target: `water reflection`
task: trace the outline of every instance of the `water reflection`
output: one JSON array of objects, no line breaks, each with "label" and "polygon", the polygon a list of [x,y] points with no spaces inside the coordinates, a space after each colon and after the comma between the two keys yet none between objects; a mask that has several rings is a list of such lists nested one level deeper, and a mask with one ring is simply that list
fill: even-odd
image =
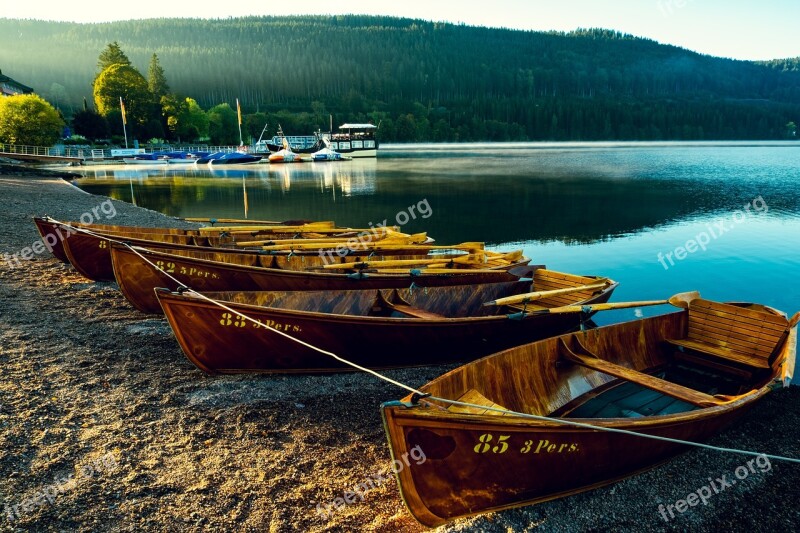
[{"label": "water reflection", "polygon": [[[235,169],[87,167],[77,185],[90,192],[110,196],[172,215],[204,217],[335,220],[338,224],[363,227],[373,223],[397,223],[397,216],[426,199],[432,212],[430,218],[413,217],[403,229],[412,232],[427,231],[441,243],[483,240],[498,249],[522,248],[534,263],[567,272],[604,275],[622,282],[613,297],[616,301],[661,299],[686,290],[699,290],[706,297],[723,300],[758,301],[791,313],[800,309],[800,284],[795,283],[800,269],[800,143],[736,143],[725,145],[702,143],[562,144],[532,144],[384,147],[382,159],[318,164],[258,165]],[[706,248],[665,267],[657,257],[675,251],[722,217],[727,219],[758,197],[768,208],[711,241]],[[662,306],[601,313],[594,320],[603,324],[666,312]]]},{"label": "water reflection", "polygon": [[[387,150],[393,157],[342,162],[272,165],[262,164],[226,169],[202,167],[87,167],[77,185],[90,192],[107,195],[176,216],[242,217],[277,218],[333,219],[342,225],[363,226],[370,222],[396,223],[397,214],[426,198],[435,214],[427,220],[411,219],[406,227],[407,231],[427,231],[441,241],[483,240],[490,243],[531,242],[595,243],[732,212],[760,195],[770,207],[770,217],[781,212],[795,213],[800,207],[797,178],[800,165],[799,143],[722,146],[703,144],[664,144],[583,145],[574,143],[561,145],[516,144],[485,146],[418,146]],[[250,208],[244,210],[246,192]]]}]

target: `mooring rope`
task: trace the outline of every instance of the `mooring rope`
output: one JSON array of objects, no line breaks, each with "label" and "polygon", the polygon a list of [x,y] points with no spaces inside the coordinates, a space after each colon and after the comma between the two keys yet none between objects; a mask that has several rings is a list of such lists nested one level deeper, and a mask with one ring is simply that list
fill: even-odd
[{"label": "mooring rope", "polygon": [[302,340],[264,324],[258,320],[250,317],[196,291],[174,277],[140,253],[138,249],[149,251],[145,248],[133,246],[126,242],[110,238],[105,235],[98,234],[84,228],[77,228],[50,218],[54,222],[63,226],[80,230],[84,232],[125,246],[158,271],[162,273],[188,292],[225,310],[310,349],[333,358],[346,365],[374,376],[378,378],[422,397],[422,401],[431,400],[454,405],[493,411],[505,414],[552,424],[571,426],[598,431],[603,431],[700,448],[719,452],[755,456],[762,456],[775,460],[796,463],[800,463],[800,459],[733,448],[714,446],[697,442],[665,437],[616,428],[602,426],[561,418],[554,418],[454,400],[429,395],[377,372],[347,360],[329,351],[322,349]]},{"label": "mooring rope", "polygon": [[[142,254],[139,250],[150,251],[142,247],[134,246],[128,243],[86,230],[83,228],[76,228],[88,234],[114,242],[126,247],[143,260],[157,270],[188,292],[225,310],[243,318],[255,324],[273,331],[299,344],[333,358],[345,364],[362,371],[368,373],[413,393],[422,394],[420,391],[411,387],[391,379],[372,370],[361,366],[346,360],[331,352],[324,350],[302,340],[292,336],[287,333],[268,326],[253,318],[243,314],[225,305],[198,292],[176,278]],[[55,222],[66,227],[73,228],[70,225],[51,219]]]}]

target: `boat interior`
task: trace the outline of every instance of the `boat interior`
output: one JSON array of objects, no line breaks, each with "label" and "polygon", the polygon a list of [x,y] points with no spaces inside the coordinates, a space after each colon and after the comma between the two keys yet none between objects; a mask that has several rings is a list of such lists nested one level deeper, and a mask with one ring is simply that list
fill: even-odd
[{"label": "boat interior", "polygon": [[635,418],[682,413],[729,404],[757,392],[775,379],[784,379],[793,367],[796,348],[796,325],[800,318],[799,312],[789,320],[778,311],[761,305],[741,303],[725,304],[696,298],[683,311],[565,335],[510,349],[460,367],[425,385],[420,391],[435,396],[470,403],[475,407],[456,406],[423,399],[423,404],[458,415],[509,416],[504,410],[554,417],[601,419]]},{"label": "boat interior", "polygon": [[267,307],[298,311],[357,316],[434,319],[496,316],[504,318],[510,314],[518,314],[525,304],[499,305],[483,305],[501,298],[557,288],[574,287],[580,288],[590,284],[603,287],[547,297],[536,301],[536,305],[527,305],[527,316],[533,316],[533,311],[564,305],[581,304],[616,286],[611,280],[604,280],[599,285],[596,277],[571,275],[539,268],[535,270],[531,280],[529,267],[519,267],[512,272],[523,277],[518,281],[470,285],[419,288],[340,291],[267,291],[205,293],[209,298],[260,307]]},{"label": "boat interior", "polygon": [[355,257],[370,256],[370,260],[404,260],[412,258],[418,258],[423,260],[438,257],[430,254],[426,251],[414,252],[401,255],[388,255],[372,254],[368,252],[358,253],[343,257],[333,254],[332,258],[328,256],[321,256],[318,251],[294,253],[290,251],[276,252],[255,252],[251,250],[220,250],[208,247],[171,248],[165,252],[172,255],[236,265],[296,271],[313,270],[330,274],[341,273],[342,271],[333,272],[320,270],[324,265],[335,263],[352,262]]}]

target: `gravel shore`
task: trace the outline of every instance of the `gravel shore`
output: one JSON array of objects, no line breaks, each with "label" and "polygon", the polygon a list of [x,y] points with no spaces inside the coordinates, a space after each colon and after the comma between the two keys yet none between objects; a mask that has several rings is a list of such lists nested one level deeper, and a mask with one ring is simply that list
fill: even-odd
[{"label": "gravel shore", "polygon": [[[14,268],[0,260],[0,531],[423,531],[404,507],[393,477],[327,518],[317,513],[316,504],[327,505],[359,483],[389,471],[390,460],[378,409],[380,402],[404,396],[398,388],[362,374],[326,376],[206,376],[185,359],[164,318],[142,315],[129,306],[114,283],[92,283],[44,252]],[[725,474],[730,478],[747,457],[700,450],[688,453],[656,469],[617,484],[554,502],[457,521],[439,531],[763,531],[800,529],[800,465],[775,461],[707,501],[665,522],[658,504],[673,504]],[[56,175],[34,169],[0,166],[0,256],[16,254],[40,240],[30,217],[45,214],[73,221],[109,199],[84,193]],[[715,439],[712,444],[800,458],[800,389],[794,387],[773,393],[737,425]],[[149,226],[181,224],[176,219],[113,200],[116,216],[107,223]],[[453,367],[430,367],[387,372],[392,378],[417,387]]]}]

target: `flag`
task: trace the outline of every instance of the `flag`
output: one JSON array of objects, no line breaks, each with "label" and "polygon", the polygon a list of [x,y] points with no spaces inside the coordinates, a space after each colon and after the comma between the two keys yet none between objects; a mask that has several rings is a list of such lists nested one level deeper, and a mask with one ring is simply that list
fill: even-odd
[{"label": "flag", "polygon": [[237,105],[238,123],[240,125],[242,125],[242,118],[241,109],[238,97],[236,100]]},{"label": "flag", "polygon": [[125,107],[121,96],[120,98],[120,106],[122,119],[123,125],[127,125]]}]

